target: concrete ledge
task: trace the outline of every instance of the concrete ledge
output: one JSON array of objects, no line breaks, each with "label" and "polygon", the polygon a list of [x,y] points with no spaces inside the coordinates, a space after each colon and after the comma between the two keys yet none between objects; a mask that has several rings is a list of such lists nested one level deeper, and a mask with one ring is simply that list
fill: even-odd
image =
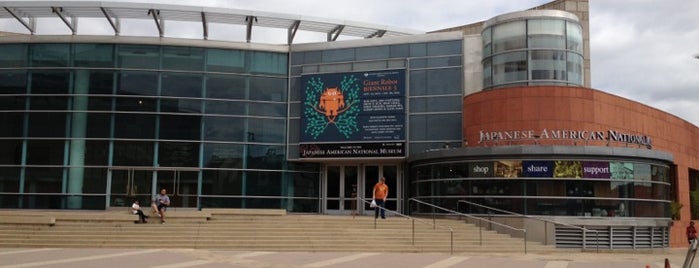
[{"label": "concrete ledge", "polygon": [[51,226],[55,225],[56,221],[56,217],[36,216],[9,216],[5,215],[2,217],[0,217],[0,224],[17,224],[28,225],[26,224],[35,225],[47,225]]},{"label": "concrete ledge", "polygon": [[234,215],[257,216],[282,216],[287,215],[287,211],[284,209],[237,209],[229,208],[231,209],[221,208],[206,208],[202,211],[208,212],[213,215]]},{"label": "concrete ledge", "polygon": [[189,210],[181,211],[174,211],[170,209],[165,214],[166,218],[179,219],[184,219],[188,218],[193,219],[199,219],[208,220],[212,217],[212,213],[208,211],[187,211]]},{"label": "concrete ledge", "polygon": [[[4,223],[13,224],[49,224],[54,225],[56,221],[60,223],[67,222],[128,222],[132,223],[138,220],[138,215],[132,213],[130,209],[126,210],[121,208],[102,211],[57,210],[0,210],[0,224]],[[191,209],[169,208],[166,214],[166,220],[172,220],[176,222],[205,222],[211,219],[211,213],[207,211],[199,211]],[[153,219],[157,219],[157,215],[150,215],[150,209],[143,211]],[[51,222],[46,218],[52,218]],[[38,220],[43,218],[47,220]]]},{"label": "concrete ledge", "polygon": [[68,213],[64,214],[55,214],[56,218],[60,221],[83,221],[96,222],[105,221],[109,222],[116,221],[116,222],[121,221],[133,221],[138,219],[138,216],[133,214],[113,214],[115,213],[107,214],[103,214],[87,213],[83,214],[75,213]]}]

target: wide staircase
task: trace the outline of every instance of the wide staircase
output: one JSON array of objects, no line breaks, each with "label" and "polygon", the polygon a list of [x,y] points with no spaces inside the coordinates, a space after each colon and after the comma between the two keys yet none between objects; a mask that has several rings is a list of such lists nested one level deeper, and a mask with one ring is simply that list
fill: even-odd
[{"label": "wide staircase", "polygon": [[[123,210],[115,211],[51,211],[29,210],[0,210],[0,247],[44,247],[135,248],[186,248],[264,251],[281,251],[394,252],[455,252],[525,252],[525,244],[523,239],[488,231],[455,219],[436,219],[436,227],[432,224],[434,219],[409,219],[396,216],[376,221],[370,216],[289,215],[282,210],[205,209],[201,211],[179,209],[175,211],[168,211],[167,222],[161,225],[159,219],[151,218],[148,224],[134,224],[137,217]],[[528,241],[526,245],[527,252],[554,252],[554,247]]]}]

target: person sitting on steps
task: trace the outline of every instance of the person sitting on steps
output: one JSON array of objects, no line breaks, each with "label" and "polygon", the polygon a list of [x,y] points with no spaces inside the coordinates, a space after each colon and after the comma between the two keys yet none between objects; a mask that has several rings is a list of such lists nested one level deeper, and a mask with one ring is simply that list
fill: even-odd
[{"label": "person sitting on steps", "polygon": [[145,215],[141,209],[140,204],[141,203],[137,200],[135,200],[131,208],[133,214],[137,214],[139,216],[139,220],[137,221],[134,222],[136,223],[147,223],[147,220],[145,220],[149,217]]},{"label": "person sitting on steps", "polygon": [[165,213],[167,208],[170,204],[170,200],[168,196],[167,197],[167,192],[165,188],[161,189],[159,194],[155,196],[152,206],[155,210],[157,214],[161,219],[161,224],[165,224]]}]

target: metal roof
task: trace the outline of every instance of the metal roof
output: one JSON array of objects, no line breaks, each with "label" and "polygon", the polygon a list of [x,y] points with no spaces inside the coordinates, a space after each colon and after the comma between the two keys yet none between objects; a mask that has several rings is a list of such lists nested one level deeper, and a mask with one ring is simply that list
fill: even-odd
[{"label": "metal roof", "polygon": [[119,35],[122,22],[130,19],[153,20],[153,25],[163,38],[165,21],[173,21],[201,23],[203,30],[203,39],[208,39],[208,23],[215,23],[246,26],[246,41],[250,42],[252,32],[255,26],[287,30],[287,42],[291,44],[297,31],[306,31],[327,34],[327,41],[334,41],[340,36],[345,36],[365,38],[375,38],[387,36],[400,36],[420,34],[425,32],[349,21],[310,17],[305,16],[224,8],[125,2],[97,1],[1,1],[0,6],[0,19],[15,19],[23,25],[31,34],[35,34],[37,18],[60,18],[71,31],[73,35],[77,35],[77,21],[81,18],[102,18],[108,21],[114,31],[114,35]]}]

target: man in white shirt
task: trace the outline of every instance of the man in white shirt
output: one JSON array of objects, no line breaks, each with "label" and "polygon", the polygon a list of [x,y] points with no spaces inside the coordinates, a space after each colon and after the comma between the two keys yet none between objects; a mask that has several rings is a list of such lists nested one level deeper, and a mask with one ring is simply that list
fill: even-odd
[{"label": "man in white shirt", "polygon": [[132,212],[133,214],[137,214],[139,217],[139,221],[135,221],[135,223],[147,223],[147,220],[145,220],[149,217],[145,215],[144,214],[140,207],[140,202],[137,200],[136,199],[132,205]]}]

